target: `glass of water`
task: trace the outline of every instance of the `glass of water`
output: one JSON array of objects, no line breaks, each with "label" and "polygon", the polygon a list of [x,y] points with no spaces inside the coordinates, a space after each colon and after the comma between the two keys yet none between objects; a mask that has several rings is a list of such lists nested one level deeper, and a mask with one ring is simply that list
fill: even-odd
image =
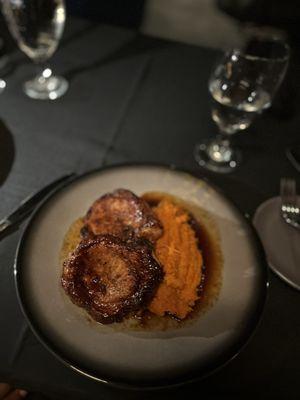
[{"label": "glass of water", "polygon": [[68,88],[68,82],[62,77],[54,75],[49,67],[46,63],[56,50],[64,29],[66,14],[64,0],[2,0],[2,9],[10,31],[16,40],[20,49],[39,67],[39,74],[31,80],[25,82],[23,88],[25,93],[30,97],[36,99],[48,99],[53,100],[63,95]]},{"label": "glass of water", "polygon": [[195,147],[195,158],[199,165],[216,172],[230,172],[240,164],[242,156],[240,151],[232,146],[231,141],[232,135],[239,131],[247,129],[257,115],[271,106],[272,100],[285,75],[289,58],[289,45],[282,39],[262,34],[258,34],[247,39],[243,47],[226,52],[214,69],[209,80],[209,90],[211,97],[212,118],[219,130],[219,134],[215,139],[204,141]]}]

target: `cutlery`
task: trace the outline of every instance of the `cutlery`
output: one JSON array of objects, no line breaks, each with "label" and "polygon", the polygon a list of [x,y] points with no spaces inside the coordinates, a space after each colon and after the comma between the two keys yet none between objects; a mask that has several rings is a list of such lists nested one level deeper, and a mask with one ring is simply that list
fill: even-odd
[{"label": "cutlery", "polygon": [[47,185],[40,190],[31,195],[24,199],[16,209],[8,216],[0,220],[0,240],[4,235],[8,231],[13,227],[21,222],[28,217],[42,199],[49,193],[60,185],[70,180],[76,176],[75,172],[63,176]]},{"label": "cutlery", "polygon": [[287,157],[290,162],[299,173],[300,171],[300,161],[299,150],[298,152],[294,149],[292,147],[288,147],[285,152]]},{"label": "cutlery", "polygon": [[296,183],[294,179],[288,178],[282,178],[280,182],[281,209],[281,215],[286,223],[294,227],[300,229],[300,209],[297,202]]}]

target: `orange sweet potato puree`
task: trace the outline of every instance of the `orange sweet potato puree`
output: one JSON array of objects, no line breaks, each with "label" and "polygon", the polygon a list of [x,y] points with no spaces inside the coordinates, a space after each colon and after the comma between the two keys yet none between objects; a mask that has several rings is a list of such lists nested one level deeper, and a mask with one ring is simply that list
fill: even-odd
[{"label": "orange sweet potato puree", "polygon": [[189,220],[189,215],[185,209],[165,197],[154,209],[156,214],[163,226],[164,232],[161,238],[156,242],[155,253],[164,270],[165,276],[148,308],[154,314],[162,316],[166,313],[170,313],[181,319],[185,318],[191,310],[199,296],[197,292],[201,281],[203,259],[197,244],[197,239],[194,231],[188,222]]}]

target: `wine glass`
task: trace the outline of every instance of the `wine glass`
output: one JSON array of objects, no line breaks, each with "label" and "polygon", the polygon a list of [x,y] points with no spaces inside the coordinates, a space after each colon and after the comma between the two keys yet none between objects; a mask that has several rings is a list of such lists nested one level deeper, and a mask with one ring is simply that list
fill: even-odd
[{"label": "wine glass", "polygon": [[211,96],[211,115],[220,132],[215,139],[204,141],[196,145],[194,152],[195,158],[199,165],[216,172],[226,173],[234,170],[240,163],[242,158],[240,150],[232,146],[231,141],[232,135],[249,127],[257,115],[272,105],[273,98],[285,75],[289,58],[289,45],[282,39],[260,33],[247,39],[243,47],[226,52],[213,70],[209,82],[209,92]]},{"label": "wine glass", "polygon": [[63,95],[68,90],[68,82],[62,77],[53,75],[52,71],[46,64],[47,60],[51,57],[57,48],[64,29],[66,14],[64,0],[2,0],[2,9],[10,31],[16,40],[20,49],[39,67],[40,71],[38,75],[31,80],[25,82],[23,86],[24,92],[30,97],[36,99],[48,99],[53,100]]}]

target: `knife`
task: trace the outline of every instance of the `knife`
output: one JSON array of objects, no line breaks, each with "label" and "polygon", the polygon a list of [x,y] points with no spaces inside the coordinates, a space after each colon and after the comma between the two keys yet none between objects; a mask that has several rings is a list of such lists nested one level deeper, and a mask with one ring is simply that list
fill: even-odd
[{"label": "knife", "polygon": [[300,172],[300,149],[298,149],[298,150],[291,147],[287,147],[289,148],[286,148],[286,155],[288,159],[297,171]]},{"label": "knife", "polygon": [[1,238],[4,233],[15,225],[20,223],[27,217],[28,217],[40,201],[49,193],[61,184],[66,182],[70,180],[76,176],[75,172],[63,176],[47,185],[37,192],[31,195],[24,199],[16,209],[8,216],[0,220],[0,230]]}]

